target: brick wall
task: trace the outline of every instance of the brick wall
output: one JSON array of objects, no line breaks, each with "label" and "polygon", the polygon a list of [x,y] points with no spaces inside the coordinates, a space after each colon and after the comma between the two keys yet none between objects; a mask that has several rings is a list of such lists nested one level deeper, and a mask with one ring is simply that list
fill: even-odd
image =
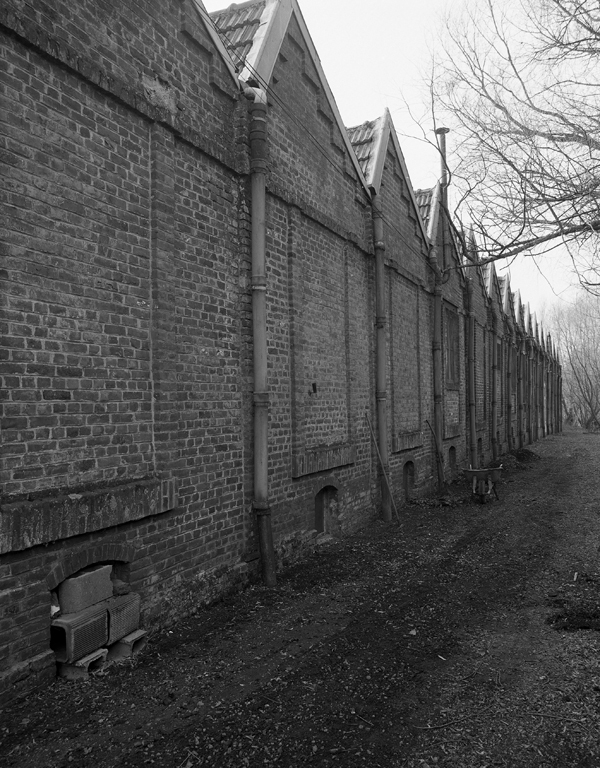
[{"label": "brick wall", "polygon": [[[93,2],[41,4],[11,1],[0,10],[3,205],[8,226],[3,236],[1,477],[5,491],[0,516],[0,693],[24,690],[52,675],[54,659],[49,649],[50,593],[64,578],[95,562],[118,563],[142,599],[142,620],[148,628],[161,627],[256,573],[256,530],[252,513],[253,411],[248,112],[229,67],[189,1],[107,4]],[[375,286],[371,206],[368,194],[296,19],[292,18],[275,67],[268,115],[269,149],[267,183],[267,325],[269,398],[269,496],[277,550],[283,563],[309,541],[323,503],[330,531],[343,534],[369,522],[379,510],[378,459],[368,423],[376,429],[375,364]],[[398,157],[388,151],[381,193],[385,220],[390,472],[396,498],[404,498],[405,467],[412,464],[419,493],[432,488],[434,472],[432,380],[432,278],[426,244]],[[487,294],[481,281],[476,285],[478,410],[483,420],[488,390]],[[445,301],[463,313],[461,278],[456,271],[445,286]],[[456,402],[446,399],[449,417],[458,409],[464,434],[464,364]],[[484,420],[479,433],[489,449],[489,434]],[[453,433],[443,446],[460,448]]]}]

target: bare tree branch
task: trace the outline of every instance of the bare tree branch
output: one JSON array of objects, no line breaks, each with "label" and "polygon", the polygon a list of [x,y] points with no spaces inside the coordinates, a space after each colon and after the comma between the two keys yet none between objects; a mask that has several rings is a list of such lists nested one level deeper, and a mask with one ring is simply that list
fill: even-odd
[{"label": "bare tree branch", "polygon": [[430,84],[433,107],[437,117],[454,129],[456,138],[451,164],[459,201],[458,215],[464,226],[476,235],[482,263],[533,252],[540,254],[561,244],[577,245],[576,263],[582,284],[589,286],[599,283],[600,234],[600,5],[597,0],[474,0],[471,9],[448,24],[442,53],[438,52]]}]

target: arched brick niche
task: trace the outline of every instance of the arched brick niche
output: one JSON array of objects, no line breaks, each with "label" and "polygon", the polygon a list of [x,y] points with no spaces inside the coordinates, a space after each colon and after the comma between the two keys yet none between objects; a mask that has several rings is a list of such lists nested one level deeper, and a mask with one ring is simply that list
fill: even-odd
[{"label": "arched brick niche", "polygon": [[78,552],[69,554],[53,566],[45,579],[49,590],[54,590],[64,580],[80,570],[96,563],[107,562],[114,562],[129,563],[134,560],[136,551],[132,545],[113,544],[99,544]]},{"label": "arched brick niche", "polygon": [[320,533],[328,533],[339,537],[342,532],[343,501],[347,498],[347,490],[345,486],[333,472],[326,476],[318,478],[313,484],[312,488],[314,509],[314,519],[313,526]]}]

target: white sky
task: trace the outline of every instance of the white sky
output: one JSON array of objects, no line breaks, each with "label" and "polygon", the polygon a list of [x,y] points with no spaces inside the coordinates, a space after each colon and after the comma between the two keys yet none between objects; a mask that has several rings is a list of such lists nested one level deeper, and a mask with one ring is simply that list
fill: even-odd
[{"label": "white sky", "polygon": [[[433,123],[428,105],[427,72],[445,14],[460,4],[461,0],[299,0],[299,4],[345,125],[349,127],[380,116],[386,107],[390,109],[414,188],[430,188],[437,182],[440,166],[438,153],[423,140],[423,130],[431,140]],[[566,297],[565,287],[574,280],[564,259],[545,255],[539,262],[548,280],[544,279],[531,259],[518,258],[511,266],[509,274],[513,291],[520,289],[523,300],[530,302],[533,310],[540,314],[543,306],[557,301],[556,294]],[[209,12],[227,7],[228,3],[221,0],[203,0]],[[447,136],[448,150],[451,154],[452,133]],[[497,263],[499,274],[506,275],[506,268]]]}]

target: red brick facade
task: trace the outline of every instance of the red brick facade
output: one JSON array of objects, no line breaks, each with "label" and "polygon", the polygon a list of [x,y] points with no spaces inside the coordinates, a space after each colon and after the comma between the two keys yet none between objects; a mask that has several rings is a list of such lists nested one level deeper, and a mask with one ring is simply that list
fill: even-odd
[{"label": "red brick facade", "polygon": [[[84,0],[43,6],[9,2],[0,10],[3,206],[7,228],[2,237],[2,506],[0,514],[0,696],[25,690],[54,675],[54,657],[49,647],[50,590],[88,564],[111,562],[141,597],[144,626],[164,626],[257,572],[258,545],[253,507],[253,338],[248,104],[222,42],[191,0],[106,5]],[[292,12],[273,67],[269,90],[266,219],[267,332],[269,409],[268,461],[270,517],[278,558],[284,563],[320,529],[341,535],[373,520],[380,508],[379,462],[371,431],[377,420],[375,373],[375,275],[371,194],[297,16]],[[561,428],[555,400],[560,375],[550,350],[502,284],[479,268],[463,269],[448,233],[448,277],[443,288],[444,308],[457,317],[458,349],[454,379],[444,383],[443,455],[448,476],[469,460],[465,280],[472,275],[476,321],[477,427],[483,459],[491,459],[490,344],[504,340],[498,379],[498,452]],[[390,481],[398,506],[407,495],[434,489],[436,469],[433,435],[433,275],[428,260],[430,245],[397,151],[391,143],[385,151],[381,190],[386,248],[388,445]],[[511,356],[523,362],[508,381],[506,368]]]}]

